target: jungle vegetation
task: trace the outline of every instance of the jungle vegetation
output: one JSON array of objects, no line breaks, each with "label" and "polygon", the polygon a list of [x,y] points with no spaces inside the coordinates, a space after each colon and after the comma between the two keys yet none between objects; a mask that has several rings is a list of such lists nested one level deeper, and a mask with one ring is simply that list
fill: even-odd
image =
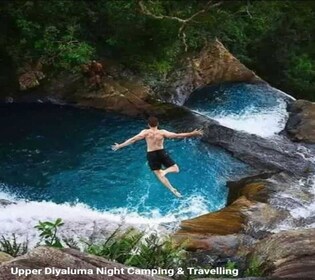
[{"label": "jungle vegetation", "polygon": [[52,73],[62,70],[77,71],[79,65],[93,59],[112,58],[142,75],[165,76],[176,68],[180,59],[185,53],[196,52],[202,48],[206,42],[217,38],[241,61],[268,82],[296,97],[315,100],[315,1],[293,0],[274,1],[268,0],[237,0],[233,1],[221,0],[93,0],[3,0],[0,4],[0,85],[2,85],[26,64],[39,61]]}]

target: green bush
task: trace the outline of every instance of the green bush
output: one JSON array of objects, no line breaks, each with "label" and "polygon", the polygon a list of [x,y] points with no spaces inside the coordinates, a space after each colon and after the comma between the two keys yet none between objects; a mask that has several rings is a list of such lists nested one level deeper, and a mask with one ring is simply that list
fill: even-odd
[{"label": "green bush", "polygon": [[17,241],[16,236],[15,234],[12,234],[12,238],[7,238],[3,236],[1,237],[0,242],[0,251],[3,252],[4,252],[12,256],[13,257],[15,257],[26,254],[28,250],[28,240],[25,241],[20,243]]},{"label": "green bush", "polygon": [[119,228],[114,233],[101,244],[89,244],[87,250],[88,253],[103,257],[127,265],[142,268],[175,268],[184,266],[186,259],[185,251],[181,247],[175,246],[171,239],[159,237],[157,234],[151,234],[146,237],[144,232],[139,232],[131,228],[122,234]]}]

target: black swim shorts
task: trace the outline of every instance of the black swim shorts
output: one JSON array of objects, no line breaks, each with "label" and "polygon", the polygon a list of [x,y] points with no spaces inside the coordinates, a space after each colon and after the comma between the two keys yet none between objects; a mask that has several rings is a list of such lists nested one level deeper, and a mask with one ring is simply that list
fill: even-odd
[{"label": "black swim shorts", "polygon": [[151,170],[159,170],[162,168],[162,164],[165,168],[167,168],[172,166],[176,164],[175,163],[166,152],[164,149],[160,149],[162,150],[159,150],[147,152],[147,159]]}]

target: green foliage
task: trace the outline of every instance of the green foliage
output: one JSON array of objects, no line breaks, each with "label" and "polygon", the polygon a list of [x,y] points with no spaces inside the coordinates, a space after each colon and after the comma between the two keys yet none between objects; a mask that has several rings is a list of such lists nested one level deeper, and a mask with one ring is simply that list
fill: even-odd
[{"label": "green foliage", "polygon": [[[186,19],[205,8],[207,1],[155,0],[143,2],[148,11],[157,16],[169,16],[162,18],[155,18],[142,12],[137,1],[131,0],[118,1],[60,0],[45,1],[41,0],[12,0],[1,2],[0,7],[2,22],[0,26],[0,50],[6,53],[18,68],[27,62],[40,60],[52,70],[58,71],[63,69],[76,71],[79,65],[95,57],[110,57],[145,75],[156,79],[165,77],[175,69],[185,54],[183,42],[179,34],[181,22],[172,18]],[[268,1],[238,0],[234,1],[222,1],[221,5],[211,8],[196,17],[184,27],[189,52],[198,51],[204,46],[205,42],[217,38],[222,41],[235,56],[265,79],[275,86],[301,97],[310,97],[315,99],[315,75],[314,71],[315,59],[315,1],[299,0]]]},{"label": "green foliage", "polygon": [[58,218],[55,222],[51,222],[47,221],[43,222],[39,221],[38,225],[34,226],[40,233],[41,240],[43,240],[45,245],[58,248],[63,248],[63,246],[60,239],[57,234],[60,227],[64,225],[62,219]]},{"label": "green foliage", "polygon": [[26,242],[19,243],[16,238],[16,234],[12,234],[12,238],[7,238],[3,236],[1,237],[0,242],[0,251],[3,252],[4,252],[12,256],[13,257],[15,257],[26,254],[28,250],[28,240],[24,241]]},{"label": "green foliage", "polygon": [[125,233],[121,233],[119,228],[101,244],[89,244],[87,251],[89,253],[122,263],[126,265],[139,267],[140,268],[176,268],[182,266],[185,262],[186,258],[184,250],[180,247],[176,247],[170,239],[165,239],[160,237],[156,234],[150,234],[149,236],[145,236],[143,232],[138,232],[133,229],[129,229]]},{"label": "green foliage", "polygon": [[252,258],[249,263],[248,266],[248,267],[245,271],[245,273],[244,273],[246,277],[259,277],[263,276],[262,264],[260,260],[257,258]]},{"label": "green foliage", "polygon": [[[70,70],[75,70],[81,64],[90,60],[94,53],[94,47],[84,40],[82,40],[81,33],[80,18],[84,13],[85,7],[73,1],[59,0],[51,1],[7,1],[3,6],[2,12],[7,16],[9,23],[7,33],[2,35],[6,40],[0,40],[9,54],[18,66],[26,63],[39,61],[45,65],[52,66],[52,69],[57,70],[63,69]],[[71,14],[67,18],[67,13]]]},{"label": "green foliage", "polygon": [[60,31],[54,26],[49,26],[45,28],[44,33],[42,38],[34,42],[34,47],[37,52],[41,54],[42,60],[45,64],[53,64],[57,68],[72,70],[76,66],[88,62],[93,53],[93,48],[85,42],[81,42],[76,39],[75,34],[77,31],[77,26],[70,26],[64,31],[60,35]]},{"label": "green foliage", "polygon": [[287,82],[295,89],[297,86],[300,87],[300,90],[306,92],[312,92],[315,88],[315,59],[313,59],[307,54],[304,53],[299,55],[297,54],[293,54],[289,61],[291,67],[284,72],[287,78]]},{"label": "green foliage", "polygon": [[235,262],[228,260],[228,261],[225,266],[226,269],[231,269],[232,270],[237,268],[237,266],[236,262]]}]

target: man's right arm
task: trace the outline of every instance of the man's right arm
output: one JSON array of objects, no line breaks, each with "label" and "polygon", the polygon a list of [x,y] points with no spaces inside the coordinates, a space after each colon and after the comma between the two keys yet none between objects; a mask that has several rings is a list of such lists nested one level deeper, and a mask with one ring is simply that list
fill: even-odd
[{"label": "man's right arm", "polygon": [[203,130],[201,129],[195,129],[194,131],[185,133],[178,133],[170,132],[166,130],[162,130],[163,134],[164,137],[169,138],[178,139],[182,138],[193,137],[202,136],[203,134]]},{"label": "man's right arm", "polygon": [[142,130],[140,133],[129,139],[120,144],[116,143],[113,145],[112,146],[112,150],[116,151],[117,150],[121,148],[125,147],[134,143],[145,138],[146,136],[146,130]]}]

